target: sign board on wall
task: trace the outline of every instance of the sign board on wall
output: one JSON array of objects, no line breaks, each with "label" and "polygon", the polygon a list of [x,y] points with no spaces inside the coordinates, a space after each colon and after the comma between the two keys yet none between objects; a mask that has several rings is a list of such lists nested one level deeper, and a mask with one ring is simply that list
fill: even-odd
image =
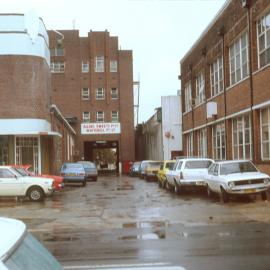
[{"label": "sign board on wall", "polygon": [[120,123],[82,123],[81,126],[81,133],[82,135],[101,134],[120,134],[121,132],[121,127]]}]

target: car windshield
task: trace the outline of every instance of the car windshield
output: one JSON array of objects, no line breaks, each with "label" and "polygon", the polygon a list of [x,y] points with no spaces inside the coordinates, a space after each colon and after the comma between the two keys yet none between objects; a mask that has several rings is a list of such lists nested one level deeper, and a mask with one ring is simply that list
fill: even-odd
[{"label": "car windshield", "polygon": [[25,177],[25,176],[29,176],[29,175],[25,169],[21,168],[13,168],[14,170],[22,176]]},{"label": "car windshield", "polygon": [[46,248],[41,245],[29,232],[27,234],[22,243],[8,259],[6,260],[5,265],[9,270],[25,270],[23,269],[32,270],[42,269],[45,270],[61,270],[63,269],[54,257],[48,252]]},{"label": "car windshield", "polygon": [[66,168],[71,169],[82,169],[83,165],[81,164],[64,164],[63,167],[63,169],[68,169]]},{"label": "car windshield", "polygon": [[223,175],[238,173],[253,172],[257,172],[257,170],[255,166],[250,162],[232,162],[234,163],[229,163],[223,164],[221,165],[220,174]]},{"label": "car windshield", "polygon": [[152,166],[158,166],[158,167],[164,163],[162,162],[153,162],[149,163],[149,167],[150,166],[154,167]]},{"label": "car windshield", "polygon": [[197,160],[195,161],[187,161],[185,167],[185,168],[192,169],[205,169],[209,167],[212,163],[210,160]]},{"label": "car windshield", "polygon": [[172,169],[174,166],[175,162],[167,162],[166,165],[167,170],[168,169]]}]

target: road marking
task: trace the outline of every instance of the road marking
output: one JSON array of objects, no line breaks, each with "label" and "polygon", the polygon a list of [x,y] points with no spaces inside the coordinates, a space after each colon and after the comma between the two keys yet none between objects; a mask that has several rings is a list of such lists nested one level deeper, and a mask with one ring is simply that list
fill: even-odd
[{"label": "road marking", "polygon": [[152,269],[159,270],[186,270],[182,267],[176,266],[170,266],[169,267],[170,263],[165,263],[161,262],[159,263],[153,263],[133,264],[118,264],[104,265],[106,264],[100,265],[76,265],[78,266],[73,265],[67,266],[63,266],[64,269],[72,269],[76,270],[83,269],[102,269],[111,270],[115,269],[128,270],[132,270],[136,269],[141,270],[154,270]]}]

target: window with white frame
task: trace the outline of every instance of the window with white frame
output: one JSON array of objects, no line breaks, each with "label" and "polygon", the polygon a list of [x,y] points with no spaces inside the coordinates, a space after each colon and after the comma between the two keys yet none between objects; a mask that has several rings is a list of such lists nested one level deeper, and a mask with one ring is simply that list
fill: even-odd
[{"label": "window with white frame", "polygon": [[259,20],[257,24],[258,45],[258,51],[259,63],[259,67],[262,67],[270,63],[270,13],[268,13]]},{"label": "window with white frame", "polygon": [[83,122],[85,123],[89,123],[90,121],[90,112],[83,112]]},{"label": "window with white frame", "polygon": [[104,100],[105,98],[105,92],[104,88],[97,88],[96,91],[96,100]]},{"label": "window with white frame", "polygon": [[192,97],[191,86],[191,82],[188,82],[185,87],[185,112],[187,112],[191,111],[192,105]]},{"label": "window with white frame", "polygon": [[214,159],[221,160],[226,159],[226,150],[225,131],[225,123],[220,123],[215,125],[214,125],[212,129],[212,143],[213,155]]},{"label": "window with white frame", "polygon": [[207,132],[206,128],[199,130],[198,133],[198,156],[201,157],[207,157]]},{"label": "window with white frame", "polygon": [[116,88],[111,88],[111,99],[118,99],[118,89]]},{"label": "window with white frame", "polygon": [[65,71],[65,62],[51,62],[50,65],[50,69],[52,73],[64,73]]},{"label": "window with white frame", "polygon": [[251,150],[252,152],[251,143],[251,126],[250,117],[251,116],[247,115],[246,116],[238,117],[232,120],[232,124],[233,130],[232,128],[233,138],[233,158],[236,159],[251,159]]},{"label": "window with white frame", "polygon": [[82,62],[82,73],[88,73],[89,71],[89,62]]},{"label": "window with white frame", "polygon": [[58,47],[56,48],[50,48],[50,56],[64,56],[65,53],[64,48]]},{"label": "window with white frame", "polygon": [[186,135],[186,151],[188,157],[193,156],[193,133],[190,133]]},{"label": "window with white frame", "polygon": [[96,57],[95,68],[95,72],[104,72],[104,56],[98,56]]},{"label": "window with white frame", "polygon": [[196,105],[201,103],[205,101],[205,84],[204,75],[201,71],[196,78]]},{"label": "window with white frame", "polygon": [[238,39],[237,39],[235,43],[231,46],[229,50],[230,58],[230,84],[232,85],[238,82],[244,78],[248,76],[248,36],[246,32]]},{"label": "window with white frame", "polygon": [[119,122],[119,115],[118,111],[112,111],[111,114],[111,121],[114,122]]},{"label": "window with white frame", "polygon": [[89,100],[90,98],[89,92],[89,88],[82,88],[82,100]]},{"label": "window with white frame", "polygon": [[211,91],[211,95],[212,97],[218,94],[223,91],[224,87],[223,72],[223,61],[222,57],[219,57],[211,64],[210,69],[210,73]]},{"label": "window with white frame", "polygon": [[115,60],[111,60],[110,63],[110,72],[117,72],[117,61]]},{"label": "window with white frame", "polygon": [[261,159],[264,160],[270,160],[270,108],[265,108],[267,109],[262,109],[260,112],[260,119],[261,137]]},{"label": "window with white frame", "polygon": [[96,122],[104,122],[105,116],[104,111],[97,111],[96,114]]}]

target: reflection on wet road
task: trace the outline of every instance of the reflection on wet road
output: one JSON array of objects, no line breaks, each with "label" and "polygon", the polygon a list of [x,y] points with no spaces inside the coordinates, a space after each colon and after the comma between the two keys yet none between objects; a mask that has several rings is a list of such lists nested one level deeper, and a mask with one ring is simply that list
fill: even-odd
[{"label": "reflection on wet road", "polygon": [[32,233],[62,262],[66,269],[116,269],[120,265],[128,269],[170,269],[179,270],[171,267],[183,267],[187,269],[269,269],[270,261],[270,208],[268,203],[254,197],[235,199],[228,204],[224,205],[216,198],[210,200],[205,196],[204,192],[196,193],[190,191],[178,196],[158,187],[154,182],[148,183],[137,178],[121,177],[103,177],[97,182],[89,182],[86,188],[81,187],[69,186],[62,192],[56,194],[51,198],[47,198],[44,203],[34,203],[24,200],[4,199],[0,200],[0,215],[10,217],[18,218],[24,221]]}]

